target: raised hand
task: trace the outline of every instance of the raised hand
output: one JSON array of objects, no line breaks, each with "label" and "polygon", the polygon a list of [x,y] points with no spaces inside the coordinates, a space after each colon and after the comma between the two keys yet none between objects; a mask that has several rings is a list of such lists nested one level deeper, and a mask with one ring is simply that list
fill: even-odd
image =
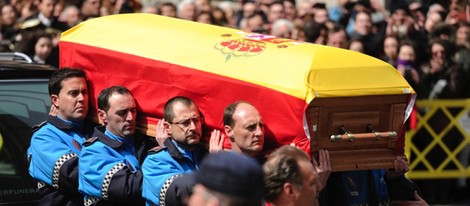
[{"label": "raised hand", "polygon": [[329,177],[331,173],[331,167],[329,153],[327,150],[320,149],[322,150],[319,150],[319,164],[313,157],[313,164],[317,172],[317,174],[319,178],[319,183],[317,187],[318,191],[321,191],[326,185]]},{"label": "raised hand", "polygon": [[59,111],[55,105],[51,105],[50,112],[49,110],[49,115],[54,116],[58,116],[56,115],[60,112]]},{"label": "raised hand", "polygon": [[162,119],[158,121],[156,129],[156,134],[155,138],[158,144],[162,146],[165,140],[170,137],[170,136],[166,130],[164,125],[165,121],[166,120]]},{"label": "raised hand", "polygon": [[225,137],[225,135],[221,134],[219,130],[216,130],[212,131],[209,143],[209,152],[211,153],[215,153],[223,151],[223,145]]}]

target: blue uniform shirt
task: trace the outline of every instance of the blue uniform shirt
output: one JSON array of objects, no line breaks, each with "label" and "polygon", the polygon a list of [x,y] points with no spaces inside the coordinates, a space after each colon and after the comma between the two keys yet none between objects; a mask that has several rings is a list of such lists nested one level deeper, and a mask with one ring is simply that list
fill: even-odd
[{"label": "blue uniform shirt", "polygon": [[168,196],[167,192],[174,180],[184,173],[192,173],[198,169],[200,157],[198,150],[191,151],[180,146],[172,139],[167,139],[164,143],[164,145],[151,150],[144,162],[142,166],[142,171],[144,176],[143,183],[142,195],[145,200],[147,205],[164,205],[165,200],[165,196]]},{"label": "blue uniform shirt", "polygon": [[82,133],[82,124],[65,120],[59,117],[49,116],[47,120],[37,131],[33,133],[30,146],[27,152],[30,162],[29,171],[30,175],[35,179],[54,187],[56,189],[58,189],[59,173],[60,168],[68,161],[76,158],[80,151],[82,143],[85,141],[85,137]]},{"label": "blue uniform shirt", "polygon": [[[131,173],[135,173],[139,172],[139,162],[135,155],[136,155],[136,149],[134,143],[134,138],[121,138],[113,134],[106,130],[104,134],[98,129],[94,130],[93,137],[84,143],[84,147],[80,155],[79,164],[79,190],[85,197],[85,205],[93,203],[101,199],[107,200],[109,196],[111,181],[118,181],[112,177],[117,173],[122,170],[128,169]],[[122,184],[117,184],[122,187],[126,187],[123,181]]]},{"label": "blue uniform shirt", "polygon": [[342,176],[346,192],[346,197],[348,200],[349,205],[364,205],[369,203],[372,197],[379,203],[389,202],[389,197],[386,183],[384,178],[385,172],[384,170],[371,170],[369,171],[354,171],[344,172]]}]

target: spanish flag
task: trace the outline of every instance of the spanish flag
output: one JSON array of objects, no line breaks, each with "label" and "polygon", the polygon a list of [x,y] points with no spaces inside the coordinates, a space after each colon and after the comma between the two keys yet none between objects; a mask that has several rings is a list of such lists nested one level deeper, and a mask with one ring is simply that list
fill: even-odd
[{"label": "spanish flag", "polygon": [[[260,111],[266,126],[265,147],[267,151],[285,144],[294,144],[310,153],[310,138],[305,119],[305,111],[314,98],[324,98],[350,96],[401,94],[413,94],[413,90],[400,74],[390,65],[382,61],[366,55],[352,51],[290,40],[262,34],[242,32],[238,30],[150,14],[119,14],[88,20],[63,33],[60,40],[60,67],[76,67],[85,69],[90,81],[90,91],[92,106],[96,109],[96,98],[101,89],[114,85],[124,85],[132,91],[137,100],[142,116],[139,122],[143,130],[149,134],[153,132],[152,128],[163,115],[163,105],[170,98],[180,95],[193,99],[203,114],[207,131],[214,129],[223,130],[222,116],[224,108],[234,101],[243,100],[250,102]],[[229,141],[225,141],[225,146],[230,147]]]}]

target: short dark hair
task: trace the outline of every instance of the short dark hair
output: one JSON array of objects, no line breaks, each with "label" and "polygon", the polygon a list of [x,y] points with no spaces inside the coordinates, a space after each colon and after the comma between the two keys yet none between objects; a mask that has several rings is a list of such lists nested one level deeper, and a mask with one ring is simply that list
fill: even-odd
[{"label": "short dark hair", "polygon": [[[39,3],[41,3],[45,0],[39,0]],[[57,4],[58,0],[53,0],[55,4],[56,2]]]},{"label": "short dark hair", "polygon": [[76,5],[80,10],[83,6],[87,1],[88,0],[74,0],[74,5]]},{"label": "short dark hair", "polygon": [[416,47],[417,49],[417,47],[415,42],[411,39],[403,39],[401,40],[397,38],[397,42],[399,43],[399,47],[398,51],[399,51],[401,47],[406,45],[412,47],[414,51],[417,51]]},{"label": "short dark hair", "polygon": [[99,109],[103,110],[106,112],[109,110],[110,106],[109,102],[109,98],[114,94],[128,94],[132,96],[133,96],[130,90],[123,86],[111,86],[113,87],[109,87],[102,90],[99,95],[97,100],[98,108]]},{"label": "short dark hair", "polygon": [[168,6],[169,7],[170,7],[176,11],[177,9],[177,7],[175,6],[176,5],[170,2],[164,2],[158,7],[160,14],[161,12],[162,7]]},{"label": "short dark hair", "polygon": [[345,30],[344,26],[340,25],[342,24],[334,23],[332,28],[328,30],[328,34],[336,33],[341,31],[345,31]]},{"label": "short dark hair", "polygon": [[304,23],[303,30],[307,42],[314,43],[322,34],[322,30],[326,31],[327,34],[328,30],[328,27],[324,24],[319,23],[315,22],[312,18]]},{"label": "short dark hair", "polygon": [[49,80],[48,87],[49,95],[58,95],[60,92],[62,88],[62,82],[66,79],[76,77],[80,78],[84,78],[86,81],[86,76],[85,72],[81,69],[73,68],[67,68],[67,67],[55,71]]},{"label": "short dark hair", "polygon": [[293,4],[295,6],[296,5],[296,1],[294,0],[283,0],[283,2],[289,2]]},{"label": "short dark hair", "polygon": [[175,103],[178,102],[182,103],[183,104],[188,107],[192,106],[190,105],[195,105],[197,109],[197,106],[193,101],[187,97],[181,96],[176,96],[167,101],[164,106],[164,117],[165,121],[170,122],[172,122],[175,117],[175,114],[173,108]]},{"label": "short dark hair", "polygon": [[317,9],[322,9],[326,10],[327,8],[325,3],[323,3],[317,2],[319,3],[316,3],[311,7]]},{"label": "short dark hair", "polygon": [[370,19],[372,22],[371,17],[371,16],[370,12],[364,11],[360,11],[356,13],[354,17],[354,21],[356,21],[358,16],[359,16],[360,13],[363,13],[367,15]]},{"label": "short dark hair", "polygon": [[234,126],[234,122],[233,115],[237,107],[240,103],[245,103],[251,105],[253,105],[252,104],[246,101],[242,100],[241,101],[237,101],[232,103],[225,108],[223,115],[223,124],[226,125],[233,127]]},{"label": "short dark hair", "polygon": [[298,148],[289,145],[285,145],[272,152],[263,166],[264,176],[264,183],[265,199],[269,201],[275,200],[277,196],[281,193],[283,189],[283,185],[288,182],[298,186],[302,187],[303,182],[303,178],[300,170],[299,161],[306,161],[310,162],[308,155],[303,151]]}]

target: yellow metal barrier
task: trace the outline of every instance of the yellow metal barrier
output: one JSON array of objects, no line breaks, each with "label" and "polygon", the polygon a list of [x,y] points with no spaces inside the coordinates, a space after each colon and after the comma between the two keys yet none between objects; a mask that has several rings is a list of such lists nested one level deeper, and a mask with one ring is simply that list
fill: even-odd
[{"label": "yellow metal barrier", "polygon": [[406,176],[412,179],[437,178],[447,178],[470,177],[470,168],[468,165],[468,159],[470,151],[470,99],[458,100],[420,100],[416,102],[417,110],[416,115],[418,122],[415,129],[411,129],[406,133],[405,151],[410,160],[410,170]]}]

